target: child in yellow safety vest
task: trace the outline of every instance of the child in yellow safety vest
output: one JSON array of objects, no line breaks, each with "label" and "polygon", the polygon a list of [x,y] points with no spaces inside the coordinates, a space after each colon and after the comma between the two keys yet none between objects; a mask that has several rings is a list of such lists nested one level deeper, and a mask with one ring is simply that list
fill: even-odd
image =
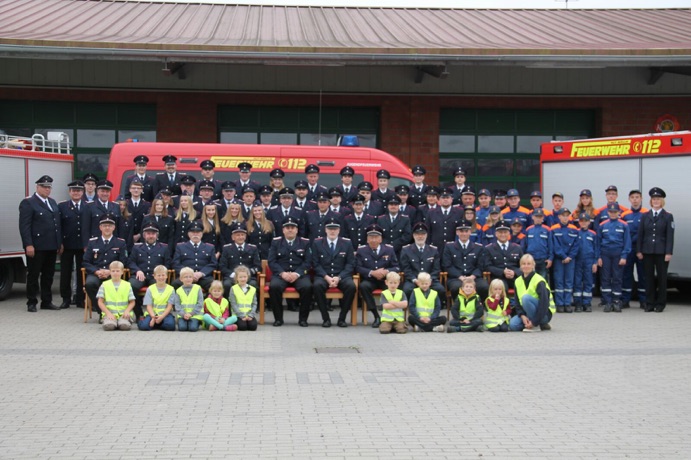
[{"label": "child in yellow safety vest", "polygon": [[509,328],[509,322],[511,311],[509,300],[506,294],[504,282],[500,279],[495,279],[490,284],[489,291],[489,295],[485,302],[486,313],[485,318],[485,328],[491,332],[508,332]]},{"label": "child in yellow safety vest", "polygon": [[176,290],[175,305],[175,309],[177,313],[177,323],[179,331],[186,331],[195,332],[199,330],[200,323],[203,319],[202,312],[204,301],[202,290],[199,285],[193,284],[194,278],[194,270],[189,267],[185,267],[180,270],[180,281],[184,284]]},{"label": "child in yellow safety vest", "polygon": [[231,287],[229,295],[229,299],[233,314],[237,318],[237,329],[243,331],[256,331],[258,322],[256,318],[257,302],[256,288],[249,284],[250,274],[250,270],[247,266],[241,265],[234,270],[236,283]]},{"label": "child in yellow safety vest", "polygon": [[103,322],[103,329],[107,331],[112,331],[116,329],[125,330],[130,330],[133,319],[133,315],[132,310],[135,304],[135,297],[129,282],[122,280],[124,269],[123,263],[119,261],[114,261],[109,265],[110,279],[103,282],[99,288],[96,296],[101,313]]},{"label": "child in yellow safety vest", "polygon": [[412,324],[415,332],[421,331],[426,332],[445,332],[445,326],[447,319],[445,316],[440,315],[441,307],[441,302],[437,291],[430,289],[431,285],[431,275],[425,272],[420,272],[417,278],[417,288],[415,288],[409,302],[410,313],[409,318],[409,323]]},{"label": "child in yellow safety vest", "polygon": [[147,331],[155,329],[161,329],[167,331],[175,331],[175,320],[172,312],[174,301],[174,289],[171,285],[167,284],[168,269],[163,265],[157,265],[152,272],[156,283],[148,287],[142,303],[145,307],[145,311],[139,321],[138,326],[140,330]]},{"label": "child in yellow safety vest", "polygon": [[408,303],[406,295],[403,291],[398,289],[400,282],[400,276],[397,272],[391,271],[386,275],[385,282],[388,289],[383,291],[381,295],[381,304],[382,308],[381,323],[379,327],[380,334],[388,334],[393,330],[399,334],[407,333],[408,327],[405,321],[405,315],[403,309],[407,307]]},{"label": "child in yellow safety vest", "polygon": [[474,279],[470,278],[465,278],[463,282],[457,298],[454,302],[451,311],[452,315],[454,319],[450,320],[447,332],[469,332],[474,331],[483,332],[483,315],[484,311],[481,299],[476,291],[476,285]]},{"label": "child in yellow safety vest", "polygon": [[237,322],[237,316],[233,315],[231,316],[229,312],[229,300],[223,297],[224,286],[220,280],[214,280],[209,287],[209,294],[204,303],[204,312],[203,319],[205,327],[210,331],[222,330],[229,331],[234,331],[239,328],[234,324]]}]

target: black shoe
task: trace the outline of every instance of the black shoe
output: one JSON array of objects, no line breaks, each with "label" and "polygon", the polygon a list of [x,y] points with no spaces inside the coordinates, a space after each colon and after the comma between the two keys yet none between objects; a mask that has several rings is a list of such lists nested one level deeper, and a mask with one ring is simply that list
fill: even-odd
[{"label": "black shoe", "polygon": [[308,327],[308,325],[307,321],[301,320],[302,321],[298,321],[300,322],[298,323],[300,327]]},{"label": "black shoe", "polygon": [[564,313],[573,313],[574,311],[574,307],[569,305],[568,306],[564,306]]},{"label": "black shoe", "polygon": [[70,303],[71,305],[75,305],[77,304],[77,300],[76,295],[73,295]]},{"label": "black shoe", "polygon": [[380,326],[381,322],[380,318],[376,318],[372,324],[371,328],[378,328]]},{"label": "black shoe", "polygon": [[323,322],[322,325],[323,328],[330,328],[332,325],[330,320],[327,320]]},{"label": "black shoe", "polygon": [[339,320],[337,324],[338,327],[344,328],[348,327],[348,325],[345,321],[341,320]]},{"label": "black shoe", "polygon": [[275,320],[273,324],[274,327],[279,327],[283,325],[284,324],[282,320]]},{"label": "black shoe", "polygon": [[610,304],[604,304],[603,308],[603,312],[607,313],[612,311],[612,305]]},{"label": "black shoe", "polygon": [[63,301],[59,307],[61,309],[68,309],[70,306],[70,302],[68,301]]},{"label": "black shoe", "polygon": [[653,312],[655,311],[655,307],[651,305],[647,305],[645,308],[645,312]]},{"label": "black shoe", "polygon": [[42,309],[51,310],[60,310],[60,307],[51,303],[49,304],[42,304],[40,308]]},{"label": "black shoe", "polygon": [[666,306],[657,306],[656,308],[655,306],[655,311],[660,313],[664,311],[665,307]]},{"label": "black shoe", "polygon": [[630,303],[628,302],[626,302],[621,305],[622,310],[623,309],[626,308],[630,308]]},{"label": "black shoe", "polygon": [[30,312],[37,312],[37,308],[36,304],[30,304],[32,305],[27,305],[27,311]]},{"label": "black shoe", "polygon": [[612,306],[612,310],[615,312],[621,313],[622,312],[621,305],[617,302],[615,302]]}]

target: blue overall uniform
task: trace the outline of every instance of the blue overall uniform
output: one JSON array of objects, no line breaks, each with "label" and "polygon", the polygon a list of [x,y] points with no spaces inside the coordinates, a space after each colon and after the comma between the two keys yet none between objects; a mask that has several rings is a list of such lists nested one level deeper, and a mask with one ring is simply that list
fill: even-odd
[{"label": "blue overall uniform", "polygon": [[618,264],[621,259],[626,259],[631,251],[631,242],[628,224],[624,221],[620,219],[608,219],[603,221],[598,228],[598,236],[600,244],[600,257],[602,261],[601,278],[601,286],[602,302],[608,312],[607,306],[613,305],[620,306],[622,292],[623,270],[624,266]]},{"label": "blue overall uniform", "polygon": [[596,232],[589,229],[579,229],[578,235],[579,243],[579,249],[575,261],[575,272],[573,298],[575,307],[590,307],[592,300],[593,281],[594,279],[592,268],[599,258],[599,240]]},{"label": "blue overall uniform", "polygon": [[546,262],[552,259],[552,242],[551,231],[549,227],[545,225],[531,225],[526,229],[524,241],[524,252],[532,255],[536,264],[535,271],[544,278],[548,280],[548,271],[546,267]]},{"label": "blue overall uniform", "polygon": [[575,272],[575,263],[573,259],[568,263],[561,262],[567,258],[575,259],[578,252],[578,229],[571,224],[563,225],[560,223],[551,227],[553,248],[553,272],[555,289],[554,290],[554,298],[557,308],[562,307],[570,307],[572,300],[573,288]]},{"label": "blue overall uniform", "polygon": [[[634,250],[627,255],[627,262],[624,268],[621,300],[624,305],[629,303],[632,297],[633,280],[634,267],[637,273],[637,280],[636,285],[637,287],[638,299],[641,305],[645,305],[646,301],[646,293],[645,289],[646,281],[643,265],[643,260],[638,259]],[[638,240],[638,229],[642,215],[648,212],[648,209],[644,208],[635,209],[631,208],[630,211],[623,214],[622,219],[628,224],[632,248],[635,248]]]}]

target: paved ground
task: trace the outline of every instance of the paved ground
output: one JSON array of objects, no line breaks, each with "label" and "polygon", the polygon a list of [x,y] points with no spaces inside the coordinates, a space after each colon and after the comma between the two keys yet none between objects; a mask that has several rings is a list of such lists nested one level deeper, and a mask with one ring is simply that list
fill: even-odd
[{"label": "paved ground", "polygon": [[[83,324],[81,310],[26,312],[21,285],[9,300],[0,303],[0,367],[3,376],[0,397],[0,458],[9,458],[271,458],[557,458],[685,458],[691,446],[691,399],[688,395],[688,382],[691,377],[691,303],[677,294],[664,314],[644,313],[637,306],[621,314],[597,312],[556,316],[553,331],[534,333],[415,334],[382,336],[368,326],[322,329],[314,312],[309,329],[298,328],[296,313],[288,313],[285,327],[262,326],[257,333],[105,332],[94,322]],[[315,353],[318,347],[337,347],[338,353]]]}]

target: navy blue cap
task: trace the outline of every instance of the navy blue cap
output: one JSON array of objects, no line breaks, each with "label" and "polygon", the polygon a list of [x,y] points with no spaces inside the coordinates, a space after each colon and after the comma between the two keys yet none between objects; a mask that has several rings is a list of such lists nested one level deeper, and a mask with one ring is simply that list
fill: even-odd
[{"label": "navy blue cap", "polygon": [[552,198],[557,197],[559,197],[563,199],[564,197],[564,195],[560,192],[555,192],[552,194]]},{"label": "navy blue cap", "polygon": [[368,235],[377,235],[381,236],[383,233],[383,228],[376,224],[370,224],[366,229],[367,236]]},{"label": "navy blue cap", "polygon": [[580,196],[587,196],[592,197],[592,193],[591,190],[587,189],[582,189],[579,195]]},{"label": "navy blue cap", "polygon": [[426,170],[423,166],[419,165],[415,165],[411,170],[413,175],[424,175],[426,174]]},{"label": "navy blue cap", "polygon": [[231,225],[231,233],[241,232],[246,233],[247,233],[247,229],[245,223],[237,222],[236,222]]},{"label": "navy blue cap", "polygon": [[162,159],[165,164],[172,164],[176,163],[177,159],[178,158],[172,155],[167,155],[162,158]]},{"label": "navy blue cap", "polygon": [[133,162],[138,165],[141,164],[146,165],[150,161],[148,157],[144,155],[139,155],[134,158]]},{"label": "navy blue cap", "polygon": [[256,195],[256,190],[252,187],[248,185],[242,189],[242,194],[249,193],[251,192],[252,193]]},{"label": "navy blue cap", "polygon": [[271,178],[281,178],[285,177],[285,173],[282,169],[278,168],[271,170],[270,175]]},{"label": "navy blue cap", "polygon": [[506,197],[507,193],[505,190],[501,189],[496,189],[494,192],[494,197],[497,198],[502,198]]},{"label": "navy blue cap", "polygon": [[438,187],[434,186],[429,186],[426,192],[426,195],[439,195],[440,192]]},{"label": "navy blue cap", "polygon": [[399,195],[404,194],[404,195],[408,195],[410,191],[410,187],[408,185],[402,184],[395,187],[395,193]]},{"label": "navy blue cap", "polygon": [[194,220],[194,221],[190,223],[187,229],[188,232],[194,231],[197,232],[202,232],[203,230],[203,226],[201,222],[197,220]]},{"label": "navy blue cap", "polygon": [[468,230],[472,228],[472,222],[466,219],[461,219],[458,223],[456,227],[456,230]]},{"label": "navy blue cap", "polygon": [[159,232],[159,228],[157,224],[153,221],[148,221],[148,223],[142,227],[142,232],[151,231],[158,233]]},{"label": "navy blue cap", "polygon": [[513,188],[507,191],[506,195],[507,199],[509,197],[516,197],[520,196],[520,195],[517,189],[513,189]]},{"label": "navy blue cap", "polygon": [[317,165],[313,164],[309,164],[305,169],[305,174],[309,174],[318,173],[320,172],[320,168]]},{"label": "navy blue cap", "polygon": [[563,207],[557,214],[559,215],[568,214],[570,215],[571,213],[569,209],[570,208]]},{"label": "navy blue cap", "polygon": [[236,186],[236,183],[232,181],[226,181],[224,182],[223,182],[221,187],[223,191],[228,190],[235,190]]},{"label": "navy blue cap", "polygon": [[401,200],[398,196],[394,195],[387,200],[387,205],[392,205],[392,204],[396,205],[400,205],[401,204]]},{"label": "navy blue cap", "polygon": [[510,225],[504,220],[500,220],[495,226],[495,231],[503,230],[507,230],[510,231]]},{"label": "navy blue cap", "polygon": [[590,215],[588,213],[584,212],[582,212],[581,214],[580,212],[578,219],[581,220],[585,220],[590,221],[591,219]]},{"label": "navy blue cap", "polygon": [[442,190],[440,194],[441,197],[448,196],[453,196],[453,189],[447,187]]},{"label": "navy blue cap", "polygon": [[46,187],[52,187],[53,179],[53,178],[47,175],[42,175],[35,183],[38,185]]},{"label": "navy blue cap", "polygon": [[541,191],[537,190],[530,192],[530,198],[536,197],[541,198],[542,198],[542,194]]},{"label": "navy blue cap", "polygon": [[264,185],[260,187],[259,192],[260,195],[269,195],[273,194],[273,188],[268,185]]},{"label": "navy blue cap", "polygon": [[76,180],[69,183],[68,184],[68,188],[73,189],[84,190],[85,186],[84,187],[84,182],[80,180]]},{"label": "navy blue cap", "polygon": [[615,211],[619,212],[620,210],[619,206],[617,202],[612,202],[614,203],[609,203],[607,206],[607,211]]},{"label": "navy blue cap", "polygon": [[488,213],[490,214],[497,213],[501,213],[501,208],[497,206],[493,205],[488,208]]},{"label": "navy blue cap", "polygon": [[294,183],[295,190],[296,189],[305,189],[309,188],[306,180],[299,180]]},{"label": "navy blue cap", "polygon": [[609,185],[605,190],[605,192],[613,191],[618,192],[618,188],[614,185]]},{"label": "navy blue cap", "polygon": [[292,188],[288,187],[285,187],[279,191],[279,196],[282,197],[286,196],[293,197],[294,195],[294,191]]},{"label": "navy blue cap", "polygon": [[326,221],[325,226],[327,228],[340,228],[340,224],[338,220],[334,217],[331,217]]},{"label": "navy blue cap", "polygon": [[143,183],[139,177],[137,176],[136,176],[131,180],[130,185],[131,186],[133,185],[143,187]]},{"label": "navy blue cap", "polygon": [[172,192],[169,186],[167,186],[159,190],[159,194],[160,194],[172,195]]},{"label": "navy blue cap", "polygon": [[376,176],[377,178],[381,178],[390,179],[391,177],[390,173],[387,170],[383,169],[382,169],[377,171]]},{"label": "navy blue cap", "polygon": [[484,188],[482,189],[480,189],[478,193],[478,196],[484,195],[489,196],[491,196],[491,192],[488,189]]},{"label": "navy blue cap", "polygon": [[543,216],[544,218],[544,210],[541,208],[536,208],[532,211],[532,215],[535,216]]},{"label": "navy blue cap", "polygon": [[419,222],[414,225],[412,229],[413,233],[428,233],[428,229],[425,223],[421,222]]},{"label": "navy blue cap", "polygon": [[366,200],[364,196],[359,194],[358,194],[354,196],[349,200],[353,203],[364,203]]},{"label": "navy blue cap", "polygon": [[341,196],[342,198],[342,192],[337,187],[333,187],[328,190],[328,195],[331,197],[337,196]]},{"label": "navy blue cap", "polygon": [[240,172],[250,172],[253,165],[247,162],[242,162],[238,164],[238,168]]},{"label": "navy blue cap", "polygon": [[214,164],[216,163],[211,160],[207,160],[209,159],[202,161],[200,164],[200,168],[203,169],[214,169],[216,165]]},{"label": "navy blue cap", "polygon": [[353,168],[349,166],[344,166],[340,171],[340,175],[343,176],[347,175],[354,176],[355,174],[354,170]]},{"label": "navy blue cap", "polygon": [[358,190],[362,190],[371,191],[373,188],[373,184],[367,181],[364,181],[360,183],[357,185]]},{"label": "navy blue cap", "polygon": [[209,180],[203,180],[199,182],[198,188],[199,190],[206,189],[215,190],[215,185],[213,181]]},{"label": "navy blue cap", "polygon": [[329,195],[326,193],[325,193],[321,192],[323,193],[319,193],[315,196],[315,200],[318,201],[329,201],[330,199]]},{"label": "navy blue cap", "polygon": [[652,197],[657,197],[666,198],[666,194],[664,190],[658,187],[654,187],[649,190],[649,195],[652,199]]},{"label": "navy blue cap", "polygon": [[291,226],[298,226],[298,220],[291,216],[288,216],[283,220],[282,227]]},{"label": "navy blue cap", "polygon": [[91,173],[87,173],[83,176],[82,180],[85,182],[89,181],[98,182],[99,180],[99,179],[95,174]]},{"label": "navy blue cap", "polygon": [[470,187],[467,187],[463,190],[462,195],[471,195],[475,196],[475,192],[473,188],[469,186]]},{"label": "navy blue cap", "polygon": [[464,213],[469,211],[475,213],[476,213],[476,211],[475,207],[471,205],[466,205],[468,206],[464,206],[463,209]]},{"label": "navy blue cap", "polygon": [[[113,184],[111,181],[107,180],[102,180],[97,183],[97,188],[100,189],[111,189],[113,188]],[[43,177],[48,177],[52,183],[52,179],[50,179],[48,175]]]},{"label": "navy blue cap", "polygon": [[196,183],[196,178],[193,176],[189,175],[185,175],[180,178],[180,183],[184,185],[192,185]]},{"label": "navy blue cap", "polygon": [[642,195],[642,192],[638,189],[634,189],[629,192],[629,196],[634,195],[632,194],[637,194]]},{"label": "navy blue cap", "polygon": [[100,218],[99,223],[100,224],[105,224],[109,223],[114,224],[116,223],[116,217],[114,214],[110,213],[106,213]]},{"label": "navy blue cap", "polygon": [[511,226],[516,225],[520,225],[521,227],[523,226],[523,222],[519,219],[521,218],[516,217],[511,220],[510,223]]},{"label": "navy blue cap", "polygon": [[466,176],[466,174],[465,170],[461,167],[457,167],[453,175],[456,176],[461,175]]}]

